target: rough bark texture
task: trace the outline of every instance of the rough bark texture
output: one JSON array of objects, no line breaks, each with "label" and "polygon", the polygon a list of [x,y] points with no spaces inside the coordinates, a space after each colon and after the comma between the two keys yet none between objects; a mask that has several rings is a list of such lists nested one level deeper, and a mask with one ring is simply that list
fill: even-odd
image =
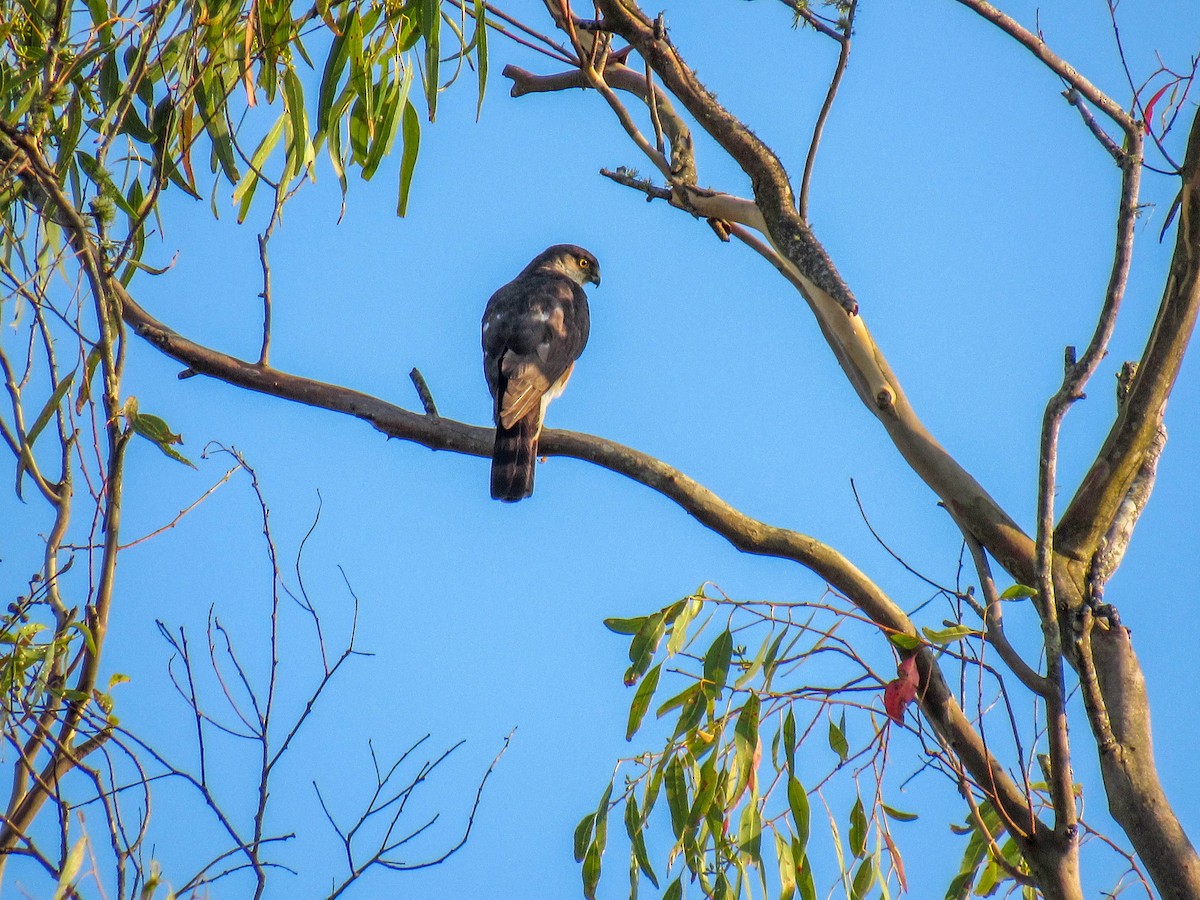
[{"label": "rough bark texture", "polygon": [[[1126,832],[1164,900],[1194,900],[1200,896],[1200,860],[1174,812],[1160,782],[1154,759],[1149,709],[1144,678],[1126,628],[1119,626],[1095,629],[1091,642],[1100,692],[1103,697],[1112,739],[1099,742],[1101,769],[1111,814]],[[1089,717],[1094,719],[1095,711],[1089,709]]]}]

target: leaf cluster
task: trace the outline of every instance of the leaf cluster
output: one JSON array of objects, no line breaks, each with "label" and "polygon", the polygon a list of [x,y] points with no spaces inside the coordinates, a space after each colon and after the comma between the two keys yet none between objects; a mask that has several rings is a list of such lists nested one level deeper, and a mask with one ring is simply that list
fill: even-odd
[{"label": "leaf cluster", "polygon": [[[78,6],[47,0],[0,0],[0,217],[10,237],[24,233],[31,221],[61,219],[46,181],[57,182],[73,209],[89,211],[115,271],[125,283],[140,266],[149,221],[158,215],[160,196],[172,189],[197,198],[207,192],[215,215],[223,188],[230,190],[239,221],[244,219],[263,184],[273,192],[276,213],[303,177],[315,178],[318,153],[324,150],[345,195],[348,170],[370,179],[399,138],[402,144],[398,208],[406,208],[420,139],[420,116],[412,99],[414,83],[420,85],[428,118],[433,119],[444,74],[445,33],[453,35],[452,57],[479,70],[482,99],[486,46],[481,8],[455,17],[437,0],[360,3],[333,0],[298,13],[287,0],[165,0],[135,11],[115,0],[91,0]],[[123,238],[110,234],[116,217],[123,216]]]},{"label": "leaf cluster", "polygon": [[[883,804],[877,765],[887,734],[881,715],[851,699],[860,691],[879,692],[881,681],[835,632],[816,623],[828,609],[819,605],[748,603],[708,594],[703,589],[645,617],[606,620],[607,627],[630,638],[626,685],[637,685],[630,706],[626,737],[631,740],[641,731],[651,707],[667,731],[664,747],[623,760],[595,810],[583,818],[575,832],[574,850],[582,866],[584,894],[594,898],[601,873],[609,813],[621,805],[630,849],[630,897],[636,898],[642,877],[658,888],[661,876],[651,865],[647,844],[657,839],[653,811],[667,807],[656,819],[669,828],[665,898],[683,897],[686,883],[695,883],[706,898],[772,897],[812,899],[819,895],[811,854],[811,800],[836,773],[848,775],[854,783],[853,802],[844,819],[830,811],[829,821],[840,878],[848,897],[867,897],[874,889],[889,897],[894,882],[904,884],[903,865],[887,822],[915,818]],[[867,719],[865,746],[854,750],[848,737],[847,710]],[[829,769],[814,787],[806,787],[821,758]],[[837,682],[822,687],[800,679],[801,671]],[[864,800],[859,780],[868,773],[876,785]],[[815,746],[814,736],[827,734],[827,750]]]}]

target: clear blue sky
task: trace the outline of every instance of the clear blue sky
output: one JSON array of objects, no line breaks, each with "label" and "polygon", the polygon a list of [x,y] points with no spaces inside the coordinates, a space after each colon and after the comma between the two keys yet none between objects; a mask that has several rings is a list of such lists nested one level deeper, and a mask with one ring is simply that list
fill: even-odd
[{"label": "clear blue sky", "polygon": [[[795,565],[743,556],[652,492],[582,462],[555,458],[539,467],[535,497],[514,507],[489,500],[487,462],[386,440],[362,423],[196,378],[177,382],[178,365],[137,343],[130,358],[129,391],[183,435],[193,459],[209,440],[236,446],[259,472],[286,570],[320,503],[321,521],[306,547],[306,583],[335,646],[349,623],[344,573],[359,599],[358,646],[374,656],[353,660],[303,734],[276,787],[274,829],[302,832],[274,855],[301,875],[276,874],[270,897],[317,896],[340,860],[310,785],[314,779],[346,816],[369,788],[368,738],[386,759],[429,732],[430,752],[467,741],[414,800],[413,815],[443,813],[413,861],[457,839],[479,777],[514,726],[513,743],[490,779],[469,845],[448,863],[417,875],[372,875],[352,896],[552,898],[579,896],[570,831],[595,804],[618,756],[659,746],[653,729],[626,745],[625,641],[602,628],[602,618],[651,612],[711,580],[732,597],[817,600],[824,585]],[[444,415],[484,425],[491,409],[479,362],[478,321],[488,296],[548,243],[579,242],[600,258],[605,284],[592,292],[592,340],[548,424],[605,436],[665,459],[754,517],[813,535],[845,553],[910,609],[931,593],[876,546],[854,507],[853,477],[876,528],[912,566],[945,583],[956,577],[959,536],[848,386],[799,297],[749,249],[718,243],[706,225],[600,178],[599,167],[648,168],[596,94],[577,92],[509,99],[504,63],[552,72],[552,64],[494,37],[490,90],[478,124],[469,77],[444,95],[437,123],[426,127],[408,219],[395,218],[396,160],[367,185],[353,178],[344,219],[329,168],[291,204],[271,248],[275,296],[274,365],[287,371],[349,386],[416,408],[408,369],[421,368]],[[1038,431],[1044,399],[1058,387],[1064,345],[1086,345],[1109,270],[1118,172],[1060,96],[1061,85],[1027,53],[953,2],[862,5],[850,70],[823,145],[811,200],[811,222],[860,302],[864,317],[928,427],[1026,529],[1033,531]],[[239,636],[247,659],[262,659],[270,581],[252,496],[242,480],[226,486],[169,534],[126,554],[106,663],[134,680],[117,689],[123,723],[184,754],[189,720],[163,680],[168,652],[153,623],[187,627],[198,645],[210,605]],[[1200,369],[1188,361],[1166,418],[1170,436],[1155,495],[1108,595],[1130,627],[1151,687],[1159,762],[1168,792],[1193,835],[1200,833],[1200,784],[1194,774],[1195,715],[1178,715],[1179,687],[1198,675],[1190,629],[1178,627],[1196,587],[1194,510],[1200,497]],[[811,33],[792,31],[784,5],[691,0],[667,11],[673,40],[703,80],[799,174],[836,47]],[[249,359],[258,354],[261,283],[255,238],[262,216],[240,227],[176,197],[153,265],[177,259],[169,276],[134,280],[134,293],[152,313],[189,337]],[[1113,372],[1143,347],[1171,248],[1156,242],[1175,183],[1149,174],[1137,264],[1110,358],[1065,427],[1061,500],[1066,501],[1111,422]],[[946,827],[963,818],[952,784],[925,774],[894,799],[923,818],[897,828],[915,897],[941,896],[964,846]],[[185,471],[146,445],[131,456],[125,527],[131,537],[163,524],[225,471],[223,456]],[[1102,1],[1042,8],[1039,23],[1048,43],[1122,103],[1129,97]],[[1118,10],[1128,59],[1139,78],[1154,69],[1154,51],[1183,68],[1200,37],[1190,0],[1126,0]],[[295,701],[316,671],[302,617],[287,609],[282,702]],[[191,859],[184,835],[205,829],[170,790],[155,810],[164,865]],[[1073,721],[1087,816],[1107,827],[1086,721]],[[746,179],[700,140],[700,183],[746,195]],[[627,896],[625,851],[616,817],[602,897]],[[1112,854],[1085,852],[1088,896],[1112,886]],[[918,768],[916,741],[893,734],[895,783]],[[541,3],[524,0],[504,7],[549,29]],[[885,670],[889,651],[874,638],[862,651]],[[1007,3],[1006,10],[1032,25],[1035,6]],[[918,623],[938,627],[944,611],[930,609]]]}]

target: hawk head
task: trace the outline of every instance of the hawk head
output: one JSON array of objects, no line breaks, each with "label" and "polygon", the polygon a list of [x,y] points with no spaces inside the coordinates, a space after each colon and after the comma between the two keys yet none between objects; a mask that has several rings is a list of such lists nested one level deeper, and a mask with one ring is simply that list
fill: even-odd
[{"label": "hawk head", "polygon": [[601,277],[599,264],[595,256],[584,248],[569,243],[551,246],[534,258],[526,268],[526,273],[538,270],[549,270],[559,272],[581,286],[589,282],[599,286],[601,282]]}]

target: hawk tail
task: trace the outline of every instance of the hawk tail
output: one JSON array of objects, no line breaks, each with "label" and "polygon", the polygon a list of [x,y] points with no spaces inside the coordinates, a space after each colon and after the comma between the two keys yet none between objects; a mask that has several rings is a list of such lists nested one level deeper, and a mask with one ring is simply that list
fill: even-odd
[{"label": "hawk tail", "polygon": [[491,473],[491,497],[506,502],[515,502],[530,496],[533,490],[538,435],[540,431],[538,410],[534,410],[509,428],[497,426],[496,430]]}]

